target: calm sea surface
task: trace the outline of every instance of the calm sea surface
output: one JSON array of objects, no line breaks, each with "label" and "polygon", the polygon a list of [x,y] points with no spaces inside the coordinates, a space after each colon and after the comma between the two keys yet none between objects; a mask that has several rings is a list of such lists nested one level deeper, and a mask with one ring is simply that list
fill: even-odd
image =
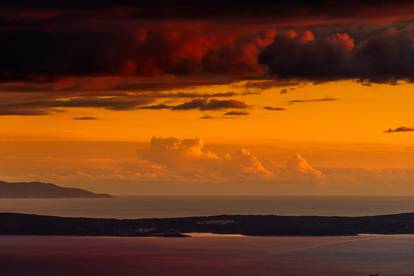
[{"label": "calm sea surface", "polygon": [[119,197],[108,199],[0,199],[0,212],[14,212],[64,216],[132,218],[198,216],[226,214],[267,214],[290,215],[327,215],[350,216],[386,214],[409,212],[414,212],[414,197],[279,197],[201,196],[139,196],[135,197]]},{"label": "calm sea surface", "polygon": [[0,275],[11,276],[71,276],[75,275],[126,276],[185,276],[206,276],[210,275],[221,276],[302,276],[306,275],[317,276],[365,276],[376,274],[383,276],[414,276],[414,236],[369,236],[347,237],[207,237],[185,238],[160,238],[74,237],[21,237],[9,236],[0,238]]},{"label": "calm sea surface", "polygon": [[[222,276],[301,276],[305,275],[318,276],[332,275],[347,276],[367,275],[405,276],[414,275],[414,235],[386,236],[372,235],[349,237],[266,237],[218,236],[202,234],[193,234],[191,238],[90,237],[24,236],[0,236],[0,276],[71,276],[75,275],[128,276],[140,275],[145,276],[207,276],[211,275]],[[17,212],[69,216],[133,218],[146,217],[168,217],[225,214],[271,214],[294,215],[368,215],[414,211],[414,197],[167,197],[144,196],[140,197],[119,197],[111,199],[42,199],[0,200],[0,212]]]}]

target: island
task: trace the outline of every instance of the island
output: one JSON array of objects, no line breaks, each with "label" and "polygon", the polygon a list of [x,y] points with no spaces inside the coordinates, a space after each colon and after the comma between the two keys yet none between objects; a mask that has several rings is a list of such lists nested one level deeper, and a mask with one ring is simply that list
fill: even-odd
[{"label": "island", "polygon": [[114,219],[61,217],[11,213],[0,213],[0,235],[58,235],[81,236],[126,236],[149,237],[186,237],[188,233],[238,234],[249,236],[345,236],[363,234],[414,234],[414,213],[395,214],[389,215],[350,217],[296,216],[258,215],[228,215],[197,217],[138,219]]},{"label": "island", "polygon": [[0,198],[55,198],[109,198],[112,196],[108,194],[98,194],[87,190],[76,188],[63,187],[53,184],[49,183],[35,182],[21,182],[13,183],[2,181],[0,181]]}]

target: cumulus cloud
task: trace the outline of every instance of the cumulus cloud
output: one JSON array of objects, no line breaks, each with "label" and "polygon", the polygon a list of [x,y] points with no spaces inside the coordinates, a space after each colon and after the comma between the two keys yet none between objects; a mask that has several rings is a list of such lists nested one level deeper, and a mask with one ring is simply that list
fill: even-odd
[{"label": "cumulus cloud", "polygon": [[204,175],[204,177],[214,177],[218,175],[221,177],[228,176],[231,178],[242,175],[253,176],[268,176],[272,174],[265,169],[258,159],[247,150],[243,149],[230,154],[220,155],[206,149],[203,141],[199,139],[180,139],[172,137],[168,138],[153,137],[150,142],[148,148],[140,152],[139,155],[142,160],[148,161],[171,170],[175,173]]},{"label": "cumulus cloud", "polygon": [[[330,148],[320,151],[320,147],[311,150],[302,148],[306,155],[296,155],[290,144],[287,149],[282,145],[264,150],[262,145],[255,150],[239,149],[234,146],[206,145],[199,139],[156,138],[148,143],[139,144],[123,143],[57,143],[51,144],[5,142],[0,145],[0,178],[9,181],[31,181],[36,180],[86,188],[118,194],[137,194],[141,193],[162,194],[277,194],[312,194],[343,195],[355,194],[372,195],[402,195],[413,194],[414,169],[411,165],[413,158],[410,151],[402,147],[384,149],[375,147],[360,151],[353,146],[348,151],[334,151]],[[45,146],[48,150],[48,156],[43,155]],[[138,155],[134,154],[138,146]],[[383,163],[378,166],[379,159]],[[16,152],[16,147],[22,150]],[[332,159],[338,160],[333,164]]]},{"label": "cumulus cloud", "polygon": [[139,152],[139,158],[145,161],[161,167],[172,175],[182,174],[190,177],[191,175],[207,179],[221,179],[221,181],[228,181],[234,179],[252,180],[257,179],[271,183],[287,182],[299,179],[302,181],[315,181],[322,177],[322,172],[314,168],[299,154],[282,166],[266,166],[260,159],[247,149],[242,148],[233,152],[220,154],[208,150],[200,139],[191,139],[165,138],[153,137],[150,142],[148,148]]},{"label": "cumulus cloud", "polygon": [[323,175],[321,171],[316,169],[312,167],[309,163],[303,156],[298,153],[296,155],[288,160],[286,164],[285,171],[283,171],[289,175],[289,176],[304,177],[309,177],[318,179],[322,177],[323,177]]},{"label": "cumulus cloud", "polygon": [[229,167],[234,167],[233,170],[237,172],[238,171],[244,174],[256,176],[270,177],[273,176],[273,173],[264,167],[257,157],[252,154],[249,150],[245,149],[241,149],[230,155],[229,153],[226,157],[228,161]]},{"label": "cumulus cloud", "polygon": [[382,83],[403,80],[414,81],[414,38],[412,29],[408,28],[401,30],[384,31],[378,34],[368,35],[357,42],[347,33],[338,33],[325,37],[320,37],[309,32],[298,33],[294,31],[285,32],[275,38],[273,42],[262,51],[259,56],[259,61],[268,67],[269,73],[283,79],[301,79],[319,82],[329,80],[356,79],[362,82],[377,82]]},{"label": "cumulus cloud", "polygon": [[173,137],[168,138],[152,137],[148,149],[141,152],[142,157],[146,160],[170,167],[189,166],[191,162],[205,160],[217,160],[218,156],[210,151],[204,149],[204,142],[199,139],[186,139],[180,140]]}]

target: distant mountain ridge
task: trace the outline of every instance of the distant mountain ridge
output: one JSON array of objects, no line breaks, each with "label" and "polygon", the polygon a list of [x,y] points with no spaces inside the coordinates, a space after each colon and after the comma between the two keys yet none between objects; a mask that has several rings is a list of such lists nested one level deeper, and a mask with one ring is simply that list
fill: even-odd
[{"label": "distant mountain ridge", "polygon": [[86,190],[78,188],[73,188],[63,187],[53,184],[49,183],[35,182],[19,182],[13,183],[2,181],[0,181],[0,198],[108,198],[112,196],[108,194],[99,194]]}]

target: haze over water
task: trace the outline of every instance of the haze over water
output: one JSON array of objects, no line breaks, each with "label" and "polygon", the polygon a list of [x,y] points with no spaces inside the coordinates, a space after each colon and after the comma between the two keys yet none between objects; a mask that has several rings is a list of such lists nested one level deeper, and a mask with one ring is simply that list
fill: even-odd
[{"label": "haze over water", "polygon": [[280,196],[276,197],[240,196],[138,196],[134,197],[117,197],[108,199],[0,199],[0,212],[9,212],[26,213],[61,216],[88,217],[117,218],[177,217],[192,216],[200,216],[230,214],[264,214],[287,215],[310,215],[333,216],[353,216],[376,215],[414,212],[414,197],[315,197],[311,196],[295,197]]}]

